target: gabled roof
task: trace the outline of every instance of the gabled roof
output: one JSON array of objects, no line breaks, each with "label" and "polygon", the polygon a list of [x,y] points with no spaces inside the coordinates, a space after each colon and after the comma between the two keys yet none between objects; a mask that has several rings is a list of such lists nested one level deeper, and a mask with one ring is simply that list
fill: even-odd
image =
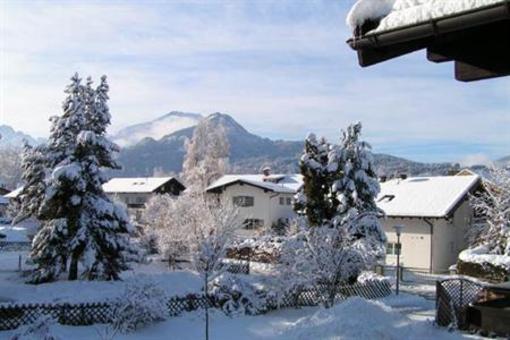
[{"label": "gabled roof", "polygon": [[220,190],[225,187],[239,183],[250,185],[265,190],[273,192],[294,194],[302,187],[303,183],[302,176],[297,174],[289,175],[278,174],[267,176],[260,174],[255,175],[225,175],[210,185],[206,190],[208,192],[212,192]]},{"label": "gabled roof", "polygon": [[103,185],[103,190],[107,193],[151,193],[155,191],[162,186],[170,181],[174,180],[178,182],[184,189],[184,186],[178,180],[173,177],[138,177],[134,178],[113,178],[109,181]]},{"label": "gabled roof", "polygon": [[494,77],[510,75],[510,0],[358,0],[349,13],[347,20],[354,32],[354,37],[348,40],[349,45],[357,51],[360,65],[365,67],[422,49],[427,49],[427,59],[435,63],[453,61],[455,66],[455,76],[457,80],[470,81]]},{"label": "gabled roof", "polygon": [[450,216],[458,205],[466,198],[468,193],[477,188],[480,183],[480,176],[448,176],[426,177],[418,177],[403,179],[394,179],[381,183],[381,191],[377,198],[377,205],[385,212],[387,216],[400,217],[418,217],[445,218]]}]

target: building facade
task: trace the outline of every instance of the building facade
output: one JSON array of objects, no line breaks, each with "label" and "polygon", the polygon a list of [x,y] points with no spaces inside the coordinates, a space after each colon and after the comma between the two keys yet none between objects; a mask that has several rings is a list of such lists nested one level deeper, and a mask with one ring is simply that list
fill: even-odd
[{"label": "building facade", "polygon": [[185,187],[180,181],[173,177],[141,177],[137,178],[113,178],[103,185],[103,189],[112,200],[116,200],[122,202],[127,206],[129,214],[133,217],[135,221],[139,221],[146,204],[151,197],[158,194],[168,194],[178,196],[181,192],[185,190]]},{"label": "building facade", "polygon": [[224,202],[229,202],[238,207],[243,220],[243,225],[245,230],[259,231],[270,228],[278,222],[287,222],[296,216],[293,209],[294,197],[296,193],[302,186],[302,177],[299,175],[272,175],[268,173],[260,175],[226,175],[211,184],[206,190],[207,194]]}]

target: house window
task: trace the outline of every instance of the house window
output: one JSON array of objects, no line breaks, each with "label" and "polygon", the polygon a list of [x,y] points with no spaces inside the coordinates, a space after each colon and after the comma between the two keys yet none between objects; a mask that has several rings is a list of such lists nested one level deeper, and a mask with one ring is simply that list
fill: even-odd
[{"label": "house window", "polygon": [[235,196],[233,199],[233,203],[235,206],[242,207],[249,207],[254,206],[254,197],[250,196]]},{"label": "house window", "polygon": [[260,219],[246,219],[243,223],[245,229],[257,229],[263,226],[264,225],[264,221]]},{"label": "house window", "polygon": [[143,204],[145,201],[146,200],[142,197],[136,197],[136,203],[139,204]]},{"label": "house window", "polygon": [[279,199],[279,203],[280,205],[284,205],[285,203],[285,198],[284,197],[280,197]]},{"label": "house window", "polygon": [[287,205],[291,205],[292,204],[292,200],[291,197],[287,197],[286,200]]},{"label": "house window", "polygon": [[386,255],[397,255],[398,253],[398,244],[393,242],[388,242],[386,245]]}]

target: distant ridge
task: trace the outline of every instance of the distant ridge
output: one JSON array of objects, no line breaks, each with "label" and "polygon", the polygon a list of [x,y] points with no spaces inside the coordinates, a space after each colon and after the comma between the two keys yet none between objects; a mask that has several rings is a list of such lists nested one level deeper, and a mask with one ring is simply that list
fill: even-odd
[{"label": "distant ridge", "polygon": [[[231,147],[230,163],[234,173],[258,173],[263,166],[270,166],[274,172],[289,173],[298,171],[298,161],[303,149],[303,142],[297,141],[272,140],[258,136],[249,132],[233,118],[227,114],[217,112],[210,115],[205,118],[225,128]],[[159,139],[147,137],[134,144],[122,149],[119,159],[124,168],[118,175],[127,176],[149,176],[155,173],[177,173],[181,171],[183,158],[185,153],[184,144],[186,138],[191,138],[195,126],[191,126],[168,134]],[[406,159],[384,154],[374,154],[374,161],[377,172],[382,175],[390,175],[405,173],[412,176],[421,175],[446,175],[453,165],[449,163],[423,163],[411,161]]]},{"label": "distant ridge", "polygon": [[36,145],[44,142],[44,139],[38,138],[38,139],[31,137],[31,136],[20,131],[16,131],[11,127],[7,125],[0,125],[0,147],[22,147],[25,141],[31,145]]}]

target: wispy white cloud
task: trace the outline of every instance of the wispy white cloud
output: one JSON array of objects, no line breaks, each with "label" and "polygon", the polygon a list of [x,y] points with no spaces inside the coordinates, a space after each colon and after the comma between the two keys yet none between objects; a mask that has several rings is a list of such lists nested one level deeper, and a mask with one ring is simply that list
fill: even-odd
[{"label": "wispy white cloud", "polygon": [[363,70],[358,67],[355,55],[344,42],[349,36],[344,20],[350,1],[315,0],[291,1],[211,1],[135,2],[1,2],[0,7],[0,120],[35,135],[44,135],[48,129],[47,117],[59,112],[65,84],[74,71],[97,78],[104,73],[108,74],[111,85],[111,107],[114,117],[114,128],[149,119],[172,110],[207,113],[218,111],[230,113],[250,130],[270,137],[300,139],[311,129],[334,140],[340,129],[356,119],[364,122],[366,136],[378,150],[419,159],[458,160],[468,154],[483,153],[493,157],[505,154],[504,147],[510,144],[510,138],[505,128],[510,122],[510,81],[505,79],[469,84],[455,82],[452,78],[452,65],[436,65],[426,62],[423,54],[415,54]]}]

